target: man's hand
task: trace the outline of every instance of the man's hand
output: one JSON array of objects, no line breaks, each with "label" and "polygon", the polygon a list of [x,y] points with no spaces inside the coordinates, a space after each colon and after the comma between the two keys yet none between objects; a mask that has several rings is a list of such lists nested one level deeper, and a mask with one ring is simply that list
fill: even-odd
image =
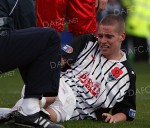
[{"label": "man's hand", "polygon": [[125,114],[123,113],[118,113],[114,115],[112,115],[108,113],[103,113],[102,116],[105,120],[105,122],[111,123],[115,123],[123,121],[126,121],[127,118]]},{"label": "man's hand", "polygon": [[66,63],[66,61],[62,56],[61,58],[61,68],[63,68]]},{"label": "man's hand", "polygon": [[97,7],[97,12],[102,12],[106,7],[108,0],[96,0],[95,3],[96,9]]},{"label": "man's hand", "polygon": [[116,123],[115,119],[111,114],[107,113],[103,113],[102,116],[105,120],[105,122],[112,123]]}]

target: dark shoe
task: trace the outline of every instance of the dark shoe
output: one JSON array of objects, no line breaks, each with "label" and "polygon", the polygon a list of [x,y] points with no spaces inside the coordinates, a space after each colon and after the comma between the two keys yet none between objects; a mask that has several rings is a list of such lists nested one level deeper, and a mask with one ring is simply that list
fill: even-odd
[{"label": "dark shoe", "polygon": [[31,115],[26,115],[22,112],[24,111],[19,111],[16,117],[15,118],[15,124],[28,127],[33,128],[64,128],[63,126],[56,124],[50,121],[50,117],[45,113],[47,112],[41,111]]},{"label": "dark shoe", "polygon": [[[9,109],[7,113],[7,111],[4,107],[5,110],[4,111],[3,110],[1,107],[0,121],[0,125],[2,123],[6,124],[10,123],[14,123],[14,118],[18,112],[16,111],[18,110],[10,111]],[[2,114],[2,110],[3,112]]]}]

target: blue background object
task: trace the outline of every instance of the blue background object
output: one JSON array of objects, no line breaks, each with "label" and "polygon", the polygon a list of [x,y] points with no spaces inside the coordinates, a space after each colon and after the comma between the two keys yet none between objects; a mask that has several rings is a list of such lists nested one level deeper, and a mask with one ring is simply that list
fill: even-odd
[{"label": "blue background object", "polygon": [[65,31],[61,33],[61,45],[64,46],[64,45],[69,43],[72,39],[73,37],[72,33],[70,33],[65,30]]}]

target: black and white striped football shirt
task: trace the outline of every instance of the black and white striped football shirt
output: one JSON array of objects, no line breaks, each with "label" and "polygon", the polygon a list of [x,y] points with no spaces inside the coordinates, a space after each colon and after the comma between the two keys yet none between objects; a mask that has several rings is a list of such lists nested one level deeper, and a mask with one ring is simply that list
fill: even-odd
[{"label": "black and white striped football shirt", "polygon": [[72,116],[72,120],[73,119],[96,118],[95,114],[95,110],[99,108],[113,108],[115,104],[122,101],[129,88],[130,84],[130,80],[128,71],[124,64],[122,62],[126,61],[126,55],[122,52],[123,56],[120,61],[106,59],[100,52],[100,49],[95,37],[91,35],[84,35],[63,48],[62,55],[71,65],[69,69],[68,69],[64,72],[61,73],[61,80],[63,80],[65,84],[66,84],[72,88],[76,97],[76,107]]}]

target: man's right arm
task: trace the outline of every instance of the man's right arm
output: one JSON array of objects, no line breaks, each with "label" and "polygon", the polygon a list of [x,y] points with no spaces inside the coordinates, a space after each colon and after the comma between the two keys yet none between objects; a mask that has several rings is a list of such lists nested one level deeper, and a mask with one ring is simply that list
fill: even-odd
[{"label": "man's right arm", "polygon": [[71,42],[63,47],[62,48],[61,52],[62,58],[62,62],[63,66],[67,64],[67,65],[71,65],[71,64],[75,63],[76,60],[81,51],[83,50],[88,42],[91,41],[95,42],[96,41],[96,37],[93,37],[95,36],[88,34],[84,34],[86,35],[82,35],[76,38]]}]

